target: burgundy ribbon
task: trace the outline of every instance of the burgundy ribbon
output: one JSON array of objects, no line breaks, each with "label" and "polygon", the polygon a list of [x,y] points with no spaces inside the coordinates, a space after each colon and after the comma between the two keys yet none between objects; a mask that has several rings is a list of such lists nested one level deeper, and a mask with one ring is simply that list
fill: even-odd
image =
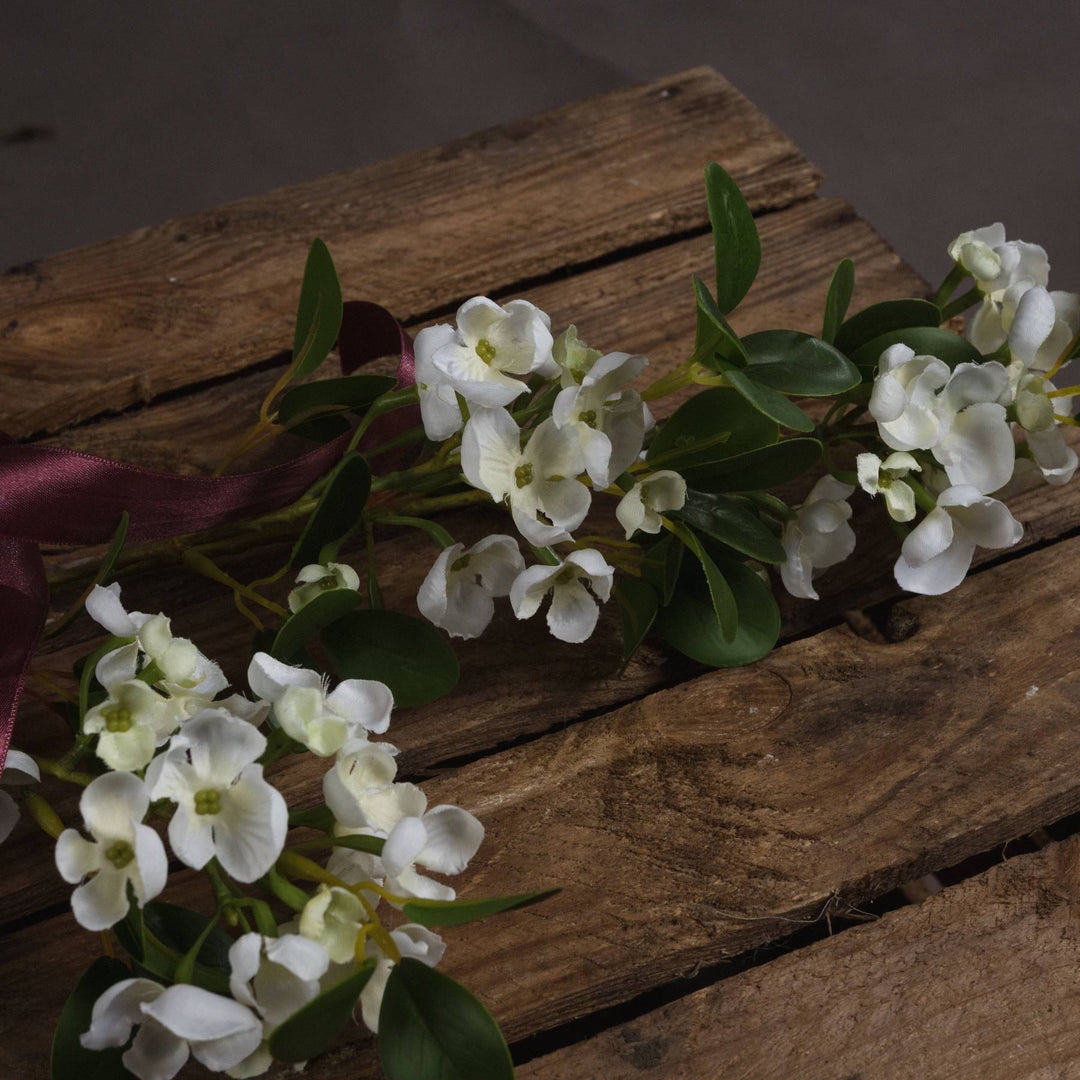
[{"label": "burgundy ribbon", "polygon": [[[141,541],[176,536],[259,515],[289,504],[305,492],[344,453],[352,433],[348,433],[287,463],[252,472],[217,477],[183,476],[124,464],[80,452],[49,446],[21,445],[0,434],[0,772],[6,759],[26,671],[41,633],[48,610],[48,587],[39,545],[94,544],[110,541],[125,509],[130,513],[128,540]],[[377,357],[398,354],[398,381],[403,387],[415,383],[412,339],[386,309],[368,302],[345,303],[339,341],[342,369],[346,375]],[[414,408],[389,415],[379,431],[384,438],[416,420]]]}]

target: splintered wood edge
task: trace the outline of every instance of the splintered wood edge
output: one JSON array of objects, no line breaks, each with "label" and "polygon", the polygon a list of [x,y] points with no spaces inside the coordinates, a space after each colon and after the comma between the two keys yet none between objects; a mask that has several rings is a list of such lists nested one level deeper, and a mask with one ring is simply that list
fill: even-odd
[{"label": "splintered wood edge", "polygon": [[714,71],[702,68],[551,111],[434,148],[239,201],[22,267],[0,278],[0,326],[6,327],[0,365],[0,429],[16,437],[61,430],[70,424],[258,364],[291,347],[292,323],[307,248],[320,235],[332,249],[347,296],[381,302],[407,321],[480,293],[486,293],[708,226],[702,180],[704,163],[712,156],[732,172],[755,211],[780,208],[814,193],[822,179],[818,171],[765,116]]},{"label": "splintered wood edge", "polygon": [[749,1080],[796,1076],[803,1080],[836,1080],[840,1077],[948,1076],[951,1080],[1039,1080],[1080,1070],[1080,1037],[1073,1019],[1080,1005],[1080,926],[1075,915],[1080,876],[1080,840],[1073,838],[1033,854],[1019,856],[927,900],[720,982],[582,1042],[518,1067],[518,1080],[564,1080],[569,1077],[596,1077],[605,1080],[709,1080],[720,1075]]}]

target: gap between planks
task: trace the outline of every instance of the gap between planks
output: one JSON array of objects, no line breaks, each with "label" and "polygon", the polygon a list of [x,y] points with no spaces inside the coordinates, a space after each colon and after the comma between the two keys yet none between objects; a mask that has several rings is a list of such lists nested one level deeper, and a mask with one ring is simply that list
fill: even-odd
[{"label": "gap between planks", "polygon": [[715,157],[734,175],[755,211],[783,207],[816,191],[821,174],[766,117],[713,70],[701,68],[548,112],[442,146],[216,208],[19,268],[0,278],[0,428],[16,438],[51,431],[264,361],[291,341],[296,298],[307,248],[316,235],[331,245],[346,291],[392,308],[404,321],[444,308],[452,299],[499,290],[640,245],[708,227],[702,180],[705,161]]},{"label": "gap between planks", "polygon": [[[492,1009],[512,1040],[553,1028],[789,933],[792,921],[816,917],[832,896],[853,906],[930,870],[955,863],[1080,809],[1080,783],[1072,766],[1080,754],[1080,728],[1069,721],[1080,694],[1080,675],[1071,662],[1080,641],[1080,603],[1064,588],[1080,560],[1080,540],[1071,540],[984,572],[947,597],[905,600],[919,632],[894,646],[874,645],[839,627],[785,647],[750,669],[711,673],[582,724],[478,761],[426,785],[430,800],[469,805],[489,832],[464,884],[475,895],[493,895],[558,884],[565,890],[547,903],[476,926],[448,931],[447,971],[474,989]],[[7,937],[0,959],[1,1017],[26,1028],[33,1008],[42,1035],[0,1042],[17,1075],[29,1077],[46,1033],[40,1015],[54,1015],[67,990],[57,973],[79,954],[63,932],[66,916]],[[309,1067],[316,1080],[375,1076],[350,1046]],[[1019,612],[1000,598],[1020,596],[1030,612],[1054,611],[1054,619],[1026,619],[1027,632],[1017,634]]]}]

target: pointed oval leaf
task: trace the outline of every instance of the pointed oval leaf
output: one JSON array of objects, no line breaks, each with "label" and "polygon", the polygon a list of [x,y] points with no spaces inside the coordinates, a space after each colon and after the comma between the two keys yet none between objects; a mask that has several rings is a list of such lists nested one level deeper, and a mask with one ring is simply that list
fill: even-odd
[{"label": "pointed oval leaf", "polygon": [[813,431],[815,427],[813,420],[801,409],[782,394],[753,380],[745,371],[731,369],[724,372],[725,378],[751,405],[765,416],[784,426],[796,431],[805,432]]},{"label": "pointed oval leaf", "polygon": [[797,331],[771,330],[750,335],[742,340],[750,362],[744,372],[757,383],[785,393],[801,396],[834,396],[852,388],[862,380],[859,370],[844,354],[825,341]]},{"label": "pointed oval leaf", "polygon": [[413,958],[406,957],[393,968],[387,983],[380,1012],[378,1041],[381,1064],[388,1080],[513,1080],[514,1072],[511,1056],[501,1032],[491,1015],[475,997],[451,978]]},{"label": "pointed oval leaf", "polygon": [[713,236],[716,269],[717,303],[721,311],[726,314],[736,308],[754,282],[760,263],[761,251],[759,237],[752,214],[736,183],[726,171],[711,161],[706,167],[706,187],[708,210]]},{"label": "pointed oval leaf", "polygon": [[361,601],[360,593],[356,590],[344,588],[335,588],[319,594],[288,618],[279,630],[269,651],[277,659],[288,661],[306,645],[314,636],[346,614],[358,607]]},{"label": "pointed oval leaf", "polygon": [[780,485],[801,475],[816,465],[821,455],[821,444],[817,439],[803,438],[792,438],[736,456],[698,464],[681,471],[689,486],[698,491],[724,493],[766,490]]},{"label": "pointed oval leaf", "polygon": [[135,1080],[122,1063],[123,1047],[94,1050],[84,1049],[78,1039],[89,1029],[93,1007],[98,998],[113,985],[132,976],[132,972],[120,961],[107,957],[100,957],[93,962],[80,979],[65,1004],[56,1027],[52,1043],[50,1073],[51,1080]]},{"label": "pointed oval leaf", "polygon": [[370,957],[363,962],[354,973],[323,992],[313,999],[273,1030],[269,1042],[270,1052],[276,1060],[291,1063],[304,1062],[324,1052],[352,1020],[353,1010],[361,992],[375,970],[376,958]]},{"label": "pointed oval leaf", "polygon": [[403,613],[386,610],[364,610],[345,615],[322,632],[321,639],[331,668],[339,678],[358,678],[379,680],[389,686],[398,707],[421,705],[444,696],[454,688],[459,678],[459,666],[454,652],[443,636],[430,624]]},{"label": "pointed oval leaf", "polygon": [[669,603],[676,588],[685,547],[676,535],[668,533],[647,550],[641,566],[643,579],[654,587],[659,596],[661,607]]},{"label": "pointed oval leaf", "polygon": [[738,606],[738,628],[732,641],[725,640],[711,604],[706,596],[701,571],[689,563],[671,604],[660,613],[659,629],[666,642],[678,651],[696,661],[716,668],[735,667],[752,663],[766,656],[776,644],[780,630],[779,609],[768,585],[746,566],[738,563],[724,563],[724,570]]},{"label": "pointed oval leaf", "polygon": [[312,243],[306,262],[296,320],[293,350],[294,378],[309,374],[319,367],[336,343],[342,320],[342,292],[333,261],[324,242],[318,238]]},{"label": "pointed oval leaf", "polygon": [[694,274],[693,281],[697,305],[695,348],[691,359],[712,367],[716,354],[737,366],[744,366],[747,360],[741,341],[723,317],[707,287],[698,276]]},{"label": "pointed oval leaf", "polygon": [[846,314],[852,296],[854,283],[854,265],[851,259],[845,258],[838,265],[830,282],[826,299],[821,339],[832,344]]},{"label": "pointed oval leaf", "polygon": [[675,520],[672,525],[677,535],[697,558],[704,572],[709,597],[711,601],[715,617],[725,641],[730,642],[735,638],[738,621],[738,612],[735,597],[722,572],[691,528]]},{"label": "pointed oval leaf", "polygon": [[688,466],[736,455],[776,442],[779,435],[778,425],[748,403],[738,391],[725,387],[715,387],[703,391],[686,401],[663,423],[650,444],[646,456],[649,463],[657,468],[670,468],[681,471]]},{"label": "pointed oval leaf", "polygon": [[761,562],[776,564],[786,562],[786,554],[778,539],[746,500],[689,490],[683,508],[675,515],[696,530],[720,541],[739,552]]},{"label": "pointed oval leaf", "polygon": [[936,327],[910,327],[882,334],[856,349],[851,355],[855,363],[872,379],[882,353],[891,345],[902,343],[912,348],[917,355],[929,355],[937,357],[951,367],[967,362],[982,363],[983,357],[973,345],[961,336],[951,331]]},{"label": "pointed oval leaf", "polygon": [[395,387],[396,379],[391,376],[365,375],[350,375],[342,377],[324,379],[294,387],[282,397],[277,410],[277,423],[287,426],[307,416],[334,409],[363,410],[377,398]]},{"label": "pointed oval leaf", "polygon": [[326,544],[339,540],[359,523],[370,490],[371,476],[367,462],[359,453],[351,452],[343,457],[331,474],[320,498],[295,545],[290,560],[290,565],[295,568],[318,562],[320,552]]},{"label": "pointed oval leaf", "polygon": [[644,639],[656,618],[660,605],[655,589],[644,580],[633,578],[620,578],[613,591],[620,611],[623,640],[622,671],[628,665],[633,655]]},{"label": "pointed oval leaf", "polygon": [[554,896],[562,890],[556,888],[511,896],[488,898],[467,898],[452,900],[413,899],[403,905],[402,911],[408,920],[429,927],[441,927],[461,925],[490,917],[503,912],[530,906]]},{"label": "pointed oval leaf", "polygon": [[887,332],[918,326],[925,327],[938,327],[942,321],[940,309],[930,301],[912,298],[884,301],[866,308],[845,321],[837,332],[834,343],[837,348],[848,355],[867,342]]}]

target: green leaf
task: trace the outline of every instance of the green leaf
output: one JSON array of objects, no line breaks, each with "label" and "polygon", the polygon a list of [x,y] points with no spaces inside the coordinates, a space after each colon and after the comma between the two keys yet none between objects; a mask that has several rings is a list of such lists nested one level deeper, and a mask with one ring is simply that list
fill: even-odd
[{"label": "green leaf", "polygon": [[378,856],[382,854],[385,839],[368,835],[359,834],[355,835],[346,835],[327,838],[328,846],[346,848],[367,853]]},{"label": "green leaf", "polygon": [[89,1029],[93,1007],[98,998],[114,984],[131,977],[131,972],[121,961],[101,956],[91,964],[75,987],[63,1008],[53,1037],[50,1067],[50,1080],[133,1080],[132,1075],[122,1064],[123,1047],[94,1050],[83,1049],[79,1037]]},{"label": "green leaf", "polygon": [[336,819],[325,804],[320,804],[314,807],[301,809],[290,809],[288,816],[289,829],[301,827],[311,828],[323,832],[330,833],[336,823]]},{"label": "green leaf", "polygon": [[335,588],[319,594],[288,618],[278,632],[270,650],[271,655],[280,660],[287,661],[303,648],[315,635],[357,607],[361,601],[360,593],[356,590],[344,588]]},{"label": "green leaf", "polygon": [[667,532],[663,538],[652,545],[647,551],[641,565],[643,580],[652,585],[659,595],[661,606],[665,606],[673,596],[678,579],[685,547],[676,535]]},{"label": "green leaf", "polygon": [[453,900],[413,899],[403,905],[402,912],[408,920],[429,927],[455,926],[487,918],[503,912],[523,908],[547,899],[561,891],[556,888],[511,896],[488,898],[466,898]]},{"label": "green leaf", "polygon": [[443,636],[429,623],[402,613],[385,610],[362,610],[346,615],[323,631],[321,639],[331,668],[339,678],[361,678],[378,680],[388,685],[399,708],[424,704],[444,696],[454,688],[459,678],[459,666],[454,652]]},{"label": "green leaf", "polygon": [[707,287],[695,274],[693,280],[697,306],[695,349],[690,362],[697,361],[714,368],[715,353],[739,367],[745,365],[747,359],[740,340],[724,318]]},{"label": "green leaf", "polygon": [[844,354],[824,341],[804,333],[788,330],[771,330],[750,335],[742,340],[750,361],[744,374],[759,384],[784,393],[802,396],[833,396],[856,386],[861,380],[860,372]]},{"label": "green leaf", "polygon": [[686,546],[692,551],[699,561],[704,572],[708,591],[714,614],[721,631],[722,636],[726,642],[732,641],[736,634],[738,622],[738,611],[735,597],[722,572],[693,531],[681,522],[675,521],[673,525],[677,534]]},{"label": "green leaf", "polygon": [[449,977],[413,958],[406,957],[391,970],[380,1010],[378,1042],[382,1067],[388,1080],[513,1080],[514,1072],[511,1056],[501,1032],[491,1015],[473,995]]},{"label": "green leaf", "polygon": [[659,601],[655,589],[643,580],[632,578],[620,578],[612,592],[620,609],[623,639],[622,671],[628,665],[633,655],[644,639],[656,618],[659,610]]},{"label": "green leaf", "polygon": [[306,1061],[324,1052],[350,1022],[356,1002],[376,967],[376,957],[370,957],[363,962],[354,973],[320,994],[294,1013],[271,1033],[269,1044],[270,1052],[277,1061],[294,1063]]},{"label": "green leaf", "polygon": [[926,327],[938,327],[941,321],[941,310],[930,301],[919,299],[898,299],[881,302],[866,308],[845,321],[837,332],[834,344],[841,351],[848,355],[867,342],[888,332],[917,326]]},{"label": "green leaf", "polygon": [[814,430],[815,424],[806,413],[782,394],[753,380],[743,371],[731,369],[724,372],[725,377],[734,389],[738,391],[751,405],[765,416],[784,426],[796,431],[809,432]]},{"label": "green leaf", "polygon": [[689,563],[671,604],[660,613],[659,629],[666,642],[681,653],[703,664],[720,668],[740,666],[758,661],[772,650],[780,633],[780,613],[769,586],[746,566],[735,562],[725,562],[724,569],[738,608],[738,628],[732,641],[725,640],[711,604],[704,596],[702,574],[696,566]]},{"label": "green leaf", "polygon": [[344,377],[324,379],[295,387],[283,396],[278,406],[276,420],[281,425],[289,427],[292,433],[301,437],[326,441],[348,430],[350,423],[345,414],[362,411],[381,395],[394,388],[397,379],[390,376],[364,375],[352,375]]},{"label": "green leaf", "polygon": [[342,320],[342,294],[334,263],[324,242],[318,238],[313,241],[307,258],[296,319],[293,350],[294,378],[309,374],[319,367],[336,343]]},{"label": "green leaf", "polygon": [[710,162],[706,167],[706,186],[708,209],[712,229],[716,266],[717,302],[724,315],[736,308],[754,281],[759,267],[761,254],[760,242],[753,217],[738,187],[728,173],[717,164]]},{"label": "green leaf", "polygon": [[367,463],[359,453],[352,452],[345,455],[332,472],[318,502],[294,547],[289,564],[295,568],[318,562],[321,550],[327,544],[341,539],[359,523],[370,490],[371,476]]},{"label": "green leaf", "polygon": [[660,426],[647,451],[647,460],[658,467],[675,469],[681,472],[686,467],[744,453],[776,442],[779,434],[778,426],[746,401],[738,391],[724,386],[705,390],[686,401]]},{"label": "green leaf", "polygon": [[910,327],[882,334],[856,349],[851,355],[856,364],[872,379],[882,353],[893,344],[902,343],[913,349],[917,355],[929,355],[937,357],[951,367],[967,362],[981,363],[983,358],[976,348],[964,338],[950,331],[936,327]]},{"label": "green leaf", "polygon": [[739,455],[694,465],[680,470],[689,486],[697,491],[723,493],[765,490],[775,487],[799,476],[815,466],[821,457],[821,444],[817,439],[803,438],[792,438]]},{"label": "green leaf", "polygon": [[786,555],[779,541],[746,500],[688,490],[683,508],[675,515],[696,530],[717,539],[732,548],[761,562],[776,564],[786,562]]},{"label": "green leaf", "polygon": [[826,342],[833,343],[840,326],[843,321],[852,296],[854,283],[854,265],[851,259],[845,258],[838,265],[831,280],[827,293],[821,338]]}]

